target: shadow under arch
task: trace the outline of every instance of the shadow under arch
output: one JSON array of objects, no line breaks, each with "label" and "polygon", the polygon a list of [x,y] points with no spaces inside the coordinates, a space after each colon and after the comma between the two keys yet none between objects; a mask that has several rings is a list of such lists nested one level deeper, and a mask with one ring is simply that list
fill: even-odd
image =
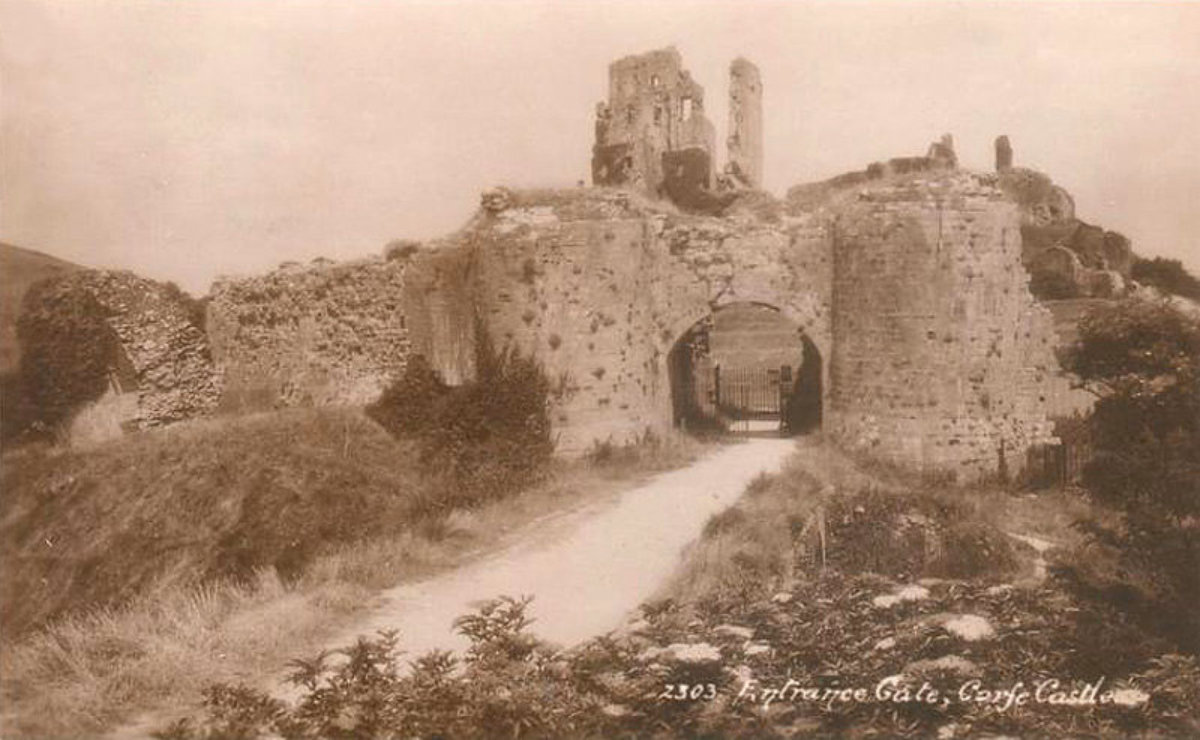
[{"label": "shadow under arch", "polygon": [[787,313],[771,303],[750,300],[725,303],[694,320],[679,336],[668,352],[667,359],[674,426],[701,433],[774,429],[783,434],[801,434],[818,430],[822,424],[823,358],[816,344]]}]

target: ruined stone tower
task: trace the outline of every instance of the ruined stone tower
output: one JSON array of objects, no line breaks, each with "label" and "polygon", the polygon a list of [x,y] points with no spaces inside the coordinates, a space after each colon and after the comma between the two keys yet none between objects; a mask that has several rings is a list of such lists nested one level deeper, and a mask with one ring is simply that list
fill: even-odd
[{"label": "ruined stone tower", "polygon": [[681,54],[674,47],[626,57],[609,66],[609,101],[598,105],[592,163],[592,179],[596,185],[632,185],[655,197],[691,189],[708,189],[713,179],[714,126],[703,114],[703,90],[682,67]]},{"label": "ruined stone tower", "polygon": [[1003,172],[1012,168],[1013,152],[1009,139],[1006,135],[1001,135],[995,139],[995,168],[997,172]]},{"label": "ruined stone tower", "polygon": [[762,184],[763,161],[762,88],[759,70],[752,62],[740,57],[732,63],[730,68],[728,150],[727,173],[742,185],[753,188],[760,188]]}]

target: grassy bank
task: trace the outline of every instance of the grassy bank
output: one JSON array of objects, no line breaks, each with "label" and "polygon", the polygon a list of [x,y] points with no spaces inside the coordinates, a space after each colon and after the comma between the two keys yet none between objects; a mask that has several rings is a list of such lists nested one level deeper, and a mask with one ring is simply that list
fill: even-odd
[{"label": "grassy bank", "polygon": [[369,606],[374,593],[403,581],[451,568],[517,534],[534,522],[616,494],[644,474],[683,464],[701,451],[697,444],[680,440],[650,440],[637,448],[573,463],[554,463],[540,483],[504,500],[479,500],[449,511],[432,504],[446,482],[416,473],[414,445],[390,438],[356,409],[299,411],[201,423],[130,437],[80,452],[36,447],[5,456],[2,531],[5,641],[2,650],[5,736],[92,736],[152,708],[193,703],[204,685],[222,681],[259,682],[299,653],[318,648],[330,633]]}]

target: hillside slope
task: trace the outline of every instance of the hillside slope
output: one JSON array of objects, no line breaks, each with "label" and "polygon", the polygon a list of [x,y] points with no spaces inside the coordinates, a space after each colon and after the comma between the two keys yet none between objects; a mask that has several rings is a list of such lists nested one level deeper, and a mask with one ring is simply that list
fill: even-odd
[{"label": "hillside slope", "polygon": [[20,354],[16,332],[16,322],[19,315],[21,302],[29,286],[40,280],[84,269],[80,266],[39,252],[0,242],[0,373],[6,373],[16,369]]},{"label": "hillside slope", "polygon": [[80,452],[35,446],[7,453],[0,468],[0,561],[0,628],[9,638],[52,618],[96,607],[120,604],[152,589],[222,577],[251,577],[257,568],[274,566],[285,578],[295,575],[323,548],[374,536],[409,525],[429,488],[418,479],[412,447],[395,440],[356,410],[322,409],[190,423],[171,430],[137,434]]}]

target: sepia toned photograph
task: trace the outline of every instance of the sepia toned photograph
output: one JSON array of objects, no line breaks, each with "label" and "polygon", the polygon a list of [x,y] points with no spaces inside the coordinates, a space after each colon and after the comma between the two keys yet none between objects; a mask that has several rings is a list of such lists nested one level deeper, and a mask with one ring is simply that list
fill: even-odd
[{"label": "sepia toned photograph", "polygon": [[0,0],[0,739],[195,740],[702,738],[1200,738],[1200,2],[1157,0]]}]

